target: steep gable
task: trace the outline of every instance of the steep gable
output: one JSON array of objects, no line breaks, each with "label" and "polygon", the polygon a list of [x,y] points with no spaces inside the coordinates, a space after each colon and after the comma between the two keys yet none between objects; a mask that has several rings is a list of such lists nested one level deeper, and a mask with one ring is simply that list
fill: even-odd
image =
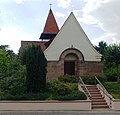
[{"label": "steep gable", "polygon": [[45,53],[44,51],[46,57],[48,61],[53,60],[59,60],[59,58],[62,52],[67,49],[70,48],[74,48],[79,50],[83,54],[85,62],[86,61],[101,61],[101,56],[95,49],[92,45],[87,36],[83,30],[75,17],[73,13],[71,13],[67,19],[58,33],[53,41],[50,45],[45,51]]}]

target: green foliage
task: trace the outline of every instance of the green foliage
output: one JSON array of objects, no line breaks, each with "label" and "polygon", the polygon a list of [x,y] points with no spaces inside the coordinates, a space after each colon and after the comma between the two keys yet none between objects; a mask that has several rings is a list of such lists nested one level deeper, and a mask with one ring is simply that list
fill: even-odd
[{"label": "green foliage", "polygon": [[15,95],[8,93],[4,93],[6,94],[2,94],[0,97],[0,100],[46,100],[48,97],[48,93],[24,93],[19,95]]},{"label": "green foliage", "polygon": [[107,81],[117,81],[117,70],[115,66],[115,68],[113,67],[109,68],[106,68],[106,69],[104,73],[107,79]]},{"label": "green foliage", "polygon": [[78,87],[77,83],[66,83],[58,81],[51,81],[53,82],[49,82],[47,88],[48,86],[48,90],[51,94],[49,98],[47,99],[58,100],[85,100],[86,98],[85,94],[82,92],[78,91]]},{"label": "green foliage", "polygon": [[43,52],[41,51],[40,46],[34,45],[31,46],[29,46],[24,49],[22,53],[21,51],[21,58],[22,64],[25,64],[26,66],[27,75],[26,80],[26,87],[28,92],[39,92],[39,91],[44,89],[46,85],[46,75],[47,69],[46,71],[47,61],[45,57]]},{"label": "green foliage", "polygon": [[95,46],[96,50],[101,54],[103,55],[104,53],[105,48],[107,47],[107,43],[103,41],[99,42],[98,46]]},{"label": "green foliage", "polygon": [[[83,78],[82,78],[85,84],[92,85],[98,84],[97,83],[97,82],[95,78],[95,76],[87,76]],[[102,84],[103,83],[106,81],[106,77],[102,75],[98,75],[100,76],[96,76]]]},{"label": "green foliage", "polygon": [[[86,99],[86,95],[82,92],[78,91],[78,87],[76,83],[65,83],[57,81],[54,81],[47,83],[47,89],[45,91],[37,93],[30,93],[24,92],[20,93],[11,93],[11,90],[10,93],[8,89],[8,92],[6,89],[6,92],[1,92],[0,95],[0,99],[3,100],[84,100]],[[14,88],[12,89],[14,90]],[[16,92],[16,89],[15,91]]]},{"label": "green foliage", "polygon": [[117,99],[120,99],[120,84],[117,82],[105,82],[104,85],[105,87],[112,96]]},{"label": "green foliage", "polygon": [[76,76],[72,75],[63,75],[59,77],[58,76],[58,80],[61,82],[68,83],[78,83],[78,80]]},{"label": "green foliage", "polygon": [[7,45],[0,45],[0,49],[5,50],[6,51],[8,55],[12,57],[16,55],[13,51],[14,50],[9,50],[9,46]]},{"label": "green foliage", "polygon": [[24,85],[25,81],[26,71],[25,67],[20,64],[19,56],[14,54],[11,50],[8,50],[6,45],[4,46],[0,46],[0,93],[1,97],[3,95],[19,95],[25,92],[25,88]]},{"label": "green foliage", "polygon": [[0,78],[6,77],[7,76],[11,74],[11,68],[10,70],[11,66],[11,62],[12,64],[11,58],[5,50],[1,49],[0,50]]},{"label": "green foliage", "polygon": [[[17,61],[14,68],[14,66],[12,68],[14,69],[11,70],[12,72],[11,76],[4,77],[4,78],[0,80],[0,90],[3,92],[12,94],[17,95],[15,94],[20,94],[25,92],[25,81],[26,71],[25,67],[18,64],[17,65],[18,61]],[[12,64],[13,66],[14,64],[15,63]]]},{"label": "green foliage", "polygon": [[77,91],[72,91],[72,92],[66,95],[61,96],[61,95],[55,97],[57,101],[58,100],[86,100],[87,99],[86,95],[82,92],[75,90]]},{"label": "green foliage", "polygon": [[[104,54],[104,67],[105,65],[104,69],[106,76],[107,74],[107,79],[108,77],[111,81],[112,79],[115,80],[116,78],[117,75],[117,80],[119,80],[120,78],[119,79],[120,76],[119,75],[120,71],[119,73],[120,69],[119,67],[120,63],[120,56],[119,58],[120,54],[120,44],[112,44],[114,45],[110,45],[106,47]],[[107,72],[111,73],[110,74],[110,77],[108,76]],[[112,78],[109,78],[111,77],[112,75]]]},{"label": "green foliage", "polygon": [[56,95],[63,95],[68,94],[72,91],[72,87],[71,89],[70,85],[63,83],[59,81],[52,81],[48,83],[48,90]]}]

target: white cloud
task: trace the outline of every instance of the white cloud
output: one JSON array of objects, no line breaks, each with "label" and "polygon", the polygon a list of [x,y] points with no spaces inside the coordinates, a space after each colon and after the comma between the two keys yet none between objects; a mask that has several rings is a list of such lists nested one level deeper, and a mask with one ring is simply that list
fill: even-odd
[{"label": "white cloud", "polygon": [[58,18],[65,18],[65,14],[60,12],[55,12],[55,16]]},{"label": "white cloud", "polygon": [[114,33],[104,33],[104,34],[97,38],[94,38],[90,41],[92,41],[92,43],[97,45],[99,40],[99,42],[102,41],[103,41],[107,43],[108,44],[117,43],[118,42],[116,38],[117,38],[118,34]]},{"label": "white cloud", "polygon": [[120,28],[119,24],[120,22],[120,12],[119,8],[120,0],[111,0],[106,4],[105,4],[93,11],[94,18],[95,16],[100,23],[99,24],[101,23],[100,27],[105,31],[109,33],[111,33],[114,35],[112,36],[108,36],[111,37],[112,41],[111,39],[111,43],[117,43],[119,42],[120,44],[120,31],[119,33]]},{"label": "white cloud", "polygon": [[119,8],[120,0],[80,0],[78,1],[83,1],[85,4],[82,9],[82,18],[80,17],[78,18],[80,22],[84,22],[82,23],[89,25],[93,25],[93,24],[97,26],[98,27],[99,27],[103,30],[104,34],[99,37],[95,39],[92,39],[92,42],[96,44],[97,42],[102,41],[106,41],[108,43],[116,43],[120,42],[120,31],[119,33],[120,27],[119,25],[120,21],[120,12]]},{"label": "white cloud", "polygon": [[20,47],[21,40],[29,40],[27,41],[33,40],[33,37],[34,39],[36,35],[29,34],[25,33],[27,34],[21,34],[17,28],[11,27],[5,27],[1,29],[0,34],[0,45],[10,45],[10,49],[14,50],[15,54],[16,52],[17,54]]},{"label": "white cloud", "polygon": [[109,2],[111,0],[82,0],[86,3],[85,4],[82,8],[82,12],[83,12],[82,18],[79,19],[80,21],[84,23],[89,25],[92,24],[100,24],[99,20],[96,20],[98,19],[94,17],[91,13],[97,9],[98,8],[102,6],[100,5],[102,5]]},{"label": "white cloud", "polygon": [[109,2],[111,0],[83,0],[85,3],[85,5],[82,10],[83,10],[83,13],[87,13],[87,14],[93,11],[97,8],[104,4]]},{"label": "white cloud", "polygon": [[0,0],[0,4],[3,3],[9,3],[11,1],[9,0]]},{"label": "white cloud", "polygon": [[14,0],[14,2],[16,2],[18,4],[23,4],[24,2],[24,0]]},{"label": "white cloud", "polygon": [[70,6],[71,2],[71,0],[57,0],[58,2],[58,6],[64,8],[68,8]]},{"label": "white cloud", "polygon": [[82,18],[78,18],[79,21],[84,23],[88,25],[94,24],[98,24],[98,20],[94,17],[91,15],[87,14],[84,14],[83,13]]},{"label": "white cloud", "polygon": [[0,0],[0,3],[9,3],[14,2],[18,4],[21,4],[25,1],[23,0]]},{"label": "white cloud", "polygon": [[77,18],[79,15],[80,10],[74,10],[72,11]]}]

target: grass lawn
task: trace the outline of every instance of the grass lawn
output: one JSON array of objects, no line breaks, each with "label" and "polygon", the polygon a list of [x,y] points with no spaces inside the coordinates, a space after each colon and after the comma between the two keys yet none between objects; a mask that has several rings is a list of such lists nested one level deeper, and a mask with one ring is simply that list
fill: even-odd
[{"label": "grass lawn", "polygon": [[108,92],[116,99],[120,99],[120,83],[116,82],[105,82],[104,85]]}]

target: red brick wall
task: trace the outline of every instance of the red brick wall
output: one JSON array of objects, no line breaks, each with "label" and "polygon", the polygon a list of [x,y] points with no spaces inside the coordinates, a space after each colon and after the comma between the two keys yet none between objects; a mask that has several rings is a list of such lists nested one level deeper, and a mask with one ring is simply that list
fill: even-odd
[{"label": "red brick wall", "polygon": [[21,49],[29,45],[40,45],[42,51],[44,51],[46,49],[45,45],[44,45],[46,41],[21,41],[21,46],[20,50],[23,50]]}]

